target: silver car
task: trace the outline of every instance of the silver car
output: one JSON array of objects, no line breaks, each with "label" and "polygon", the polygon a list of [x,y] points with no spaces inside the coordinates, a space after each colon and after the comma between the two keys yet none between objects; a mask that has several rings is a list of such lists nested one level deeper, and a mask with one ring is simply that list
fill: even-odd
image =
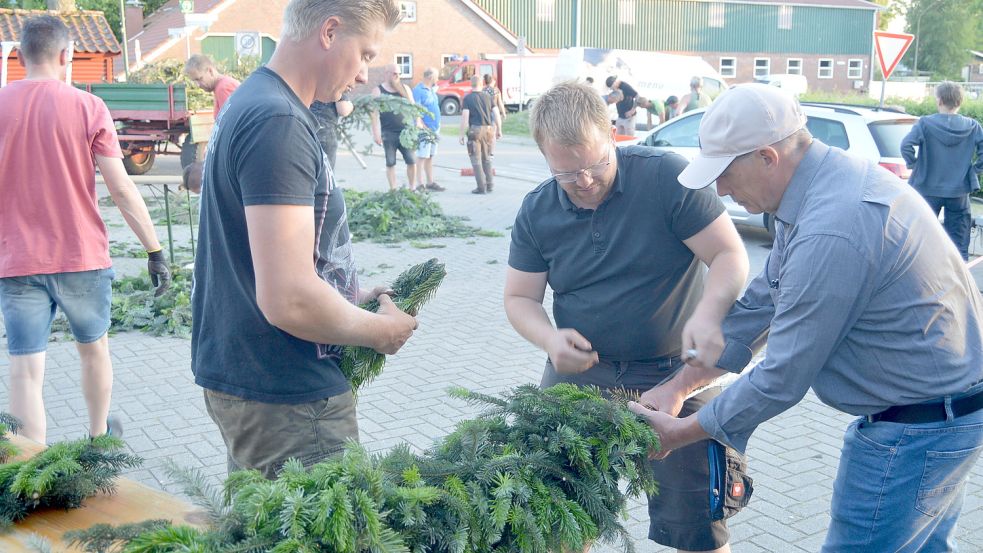
[{"label": "silver car", "polygon": [[[906,180],[910,173],[901,157],[900,143],[917,120],[915,116],[894,111],[838,104],[802,103],[803,111],[807,118],[807,127],[813,136],[828,145],[838,147],[876,162],[886,169]],[[699,151],[698,131],[705,109],[699,109],[684,114],[658,126],[636,143],[672,151],[692,160]],[[768,229],[769,233],[774,234],[774,220],[767,214],[751,214],[727,195],[723,200],[729,215],[735,223]]]}]

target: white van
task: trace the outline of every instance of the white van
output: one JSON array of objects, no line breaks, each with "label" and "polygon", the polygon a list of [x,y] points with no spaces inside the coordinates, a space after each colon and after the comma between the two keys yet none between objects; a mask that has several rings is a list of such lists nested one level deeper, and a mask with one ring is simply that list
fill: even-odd
[{"label": "white van", "polygon": [[806,93],[808,88],[808,82],[806,77],[802,75],[792,74],[770,74],[765,76],[756,78],[756,82],[771,85],[786,90],[796,96],[799,96]]},{"label": "white van", "polygon": [[[693,76],[703,77],[703,91],[712,97],[719,95],[728,85],[715,69],[700,57],[656,52],[577,47],[562,49],[557,60],[553,80],[554,84],[570,80],[584,81],[588,77],[593,78],[595,88],[599,94],[607,94],[609,90],[605,85],[606,78],[613,75],[632,86],[642,96],[663,102],[671,95],[680,98],[689,93],[689,83]],[[644,124],[644,115],[640,112],[635,122]],[[613,104],[610,110],[617,115]]]}]

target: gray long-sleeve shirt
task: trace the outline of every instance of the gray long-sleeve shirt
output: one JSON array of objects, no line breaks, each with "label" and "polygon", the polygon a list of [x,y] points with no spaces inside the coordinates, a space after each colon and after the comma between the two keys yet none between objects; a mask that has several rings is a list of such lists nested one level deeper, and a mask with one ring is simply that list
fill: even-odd
[{"label": "gray long-sleeve shirt", "polygon": [[815,141],[799,165],[777,209],[778,233],[765,269],[756,277],[725,319],[723,328],[728,342],[718,367],[740,373],[767,338],[767,357],[697,413],[699,424],[713,437],[742,451],[757,425],[798,403],[811,386],[823,403],[853,415],[873,414],[891,406],[915,404],[962,392],[983,378],[983,335],[980,330],[983,301],[963,261],[926,203],[914,190],[872,163]]}]

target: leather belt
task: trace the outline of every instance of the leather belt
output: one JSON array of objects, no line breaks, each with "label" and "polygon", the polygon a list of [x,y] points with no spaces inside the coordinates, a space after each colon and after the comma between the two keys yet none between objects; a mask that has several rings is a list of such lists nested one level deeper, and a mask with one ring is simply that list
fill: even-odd
[{"label": "leather belt", "polygon": [[[891,407],[881,412],[866,416],[867,421],[871,423],[881,421],[910,424],[921,424],[945,421],[947,418],[944,401],[929,403]],[[973,395],[951,401],[951,408],[954,419],[983,409],[983,390]]]}]

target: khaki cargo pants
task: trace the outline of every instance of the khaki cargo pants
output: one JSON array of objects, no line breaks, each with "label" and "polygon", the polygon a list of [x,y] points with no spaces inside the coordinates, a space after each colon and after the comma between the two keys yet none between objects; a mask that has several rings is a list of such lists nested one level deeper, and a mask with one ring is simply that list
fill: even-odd
[{"label": "khaki cargo pants", "polygon": [[204,389],[204,399],[208,414],[218,426],[228,451],[228,473],[244,469],[256,469],[269,479],[274,479],[285,462],[291,458],[296,458],[305,466],[310,466],[341,452],[348,440],[359,440],[354,396],[351,391],[309,403],[295,404],[269,404],[245,399],[211,390]]}]

